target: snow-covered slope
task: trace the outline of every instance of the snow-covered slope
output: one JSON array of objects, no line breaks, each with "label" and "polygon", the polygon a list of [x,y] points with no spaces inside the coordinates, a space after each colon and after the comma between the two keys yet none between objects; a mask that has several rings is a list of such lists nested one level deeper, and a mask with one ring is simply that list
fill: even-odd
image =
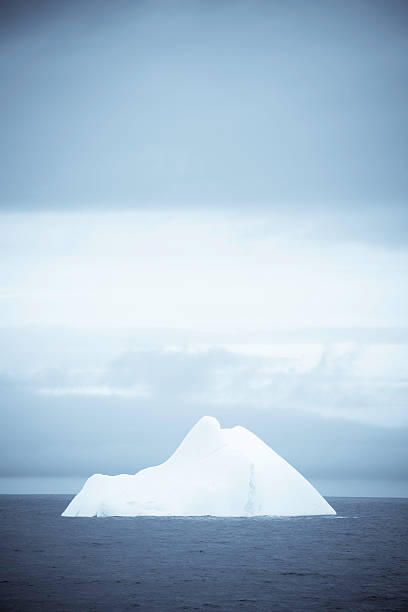
[{"label": "snow-covered slope", "polygon": [[194,426],[171,457],[161,465],[144,469],[133,475],[108,476],[97,474],[89,478],[82,489],[69,504],[62,516],[131,516],[144,515],[167,516],[248,516],[265,515],[284,516],[336,514],[333,509],[304,477],[254,434],[240,426],[222,430],[216,418],[205,416]]}]

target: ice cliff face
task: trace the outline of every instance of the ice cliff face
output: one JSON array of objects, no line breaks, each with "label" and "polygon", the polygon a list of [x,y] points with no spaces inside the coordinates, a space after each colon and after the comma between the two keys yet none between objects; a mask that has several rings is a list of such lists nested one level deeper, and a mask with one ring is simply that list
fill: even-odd
[{"label": "ice cliff face", "polygon": [[171,457],[161,465],[142,470],[134,475],[108,476],[97,474],[89,478],[82,489],[69,504],[62,516],[135,516],[139,515],[164,516],[251,516],[264,515],[283,516],[336,514],[333,509],[304,477],[255,435],[245,428],[239,426],[222,430],[216,418],[205,416],[191,430]]}]

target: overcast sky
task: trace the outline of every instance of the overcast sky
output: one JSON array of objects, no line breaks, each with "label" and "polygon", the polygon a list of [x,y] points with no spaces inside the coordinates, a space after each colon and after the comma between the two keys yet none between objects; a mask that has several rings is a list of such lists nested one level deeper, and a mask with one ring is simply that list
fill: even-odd
[{"label": "overcast sky", "polygon": [[131,472],[166,459],[200,415],[212,414],[225,426],[247,425],[327,494],[408,495],[408,323],[407,90],[408,12],[404,1],[191,2],[2,2],[0,8],[1,139],[0,222],[0,298],[1,490],[30,489],[29,478],[43,477],[42,491],[61,490],[56,478],[76,477],[76,484],[93,472]]}]

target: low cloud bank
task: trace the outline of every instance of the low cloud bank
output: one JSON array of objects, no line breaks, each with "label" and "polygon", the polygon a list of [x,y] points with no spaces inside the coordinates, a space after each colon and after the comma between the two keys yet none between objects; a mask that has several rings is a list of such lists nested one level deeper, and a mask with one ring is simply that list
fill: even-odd
[{"label": "low cloud bank", "polygon": [[[80,476],[96,472],[114,473],[133,472],[164,460],[198,418],[204,414],[213,414],[227,427],[240,423],[252,430],[308,477],[333,481],[347,479],[403,481],[408,478],[407,423],[406,419],[407,387],[404,360],[405,347],[340,345],[290,345],[209,347],[175,346],[128,351],[108,361],[101,368],[45,368],[1,378],[0,392],[3,409],[1,428],[2,476]],[[382,366],[379,356],[388,361],[392,353],[394,362],[393,368]]]}]

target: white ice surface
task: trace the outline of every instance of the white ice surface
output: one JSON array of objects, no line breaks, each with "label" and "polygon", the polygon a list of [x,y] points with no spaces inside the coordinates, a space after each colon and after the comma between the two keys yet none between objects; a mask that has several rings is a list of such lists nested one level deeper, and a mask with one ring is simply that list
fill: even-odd
[{"label": "white ice surface", "polygon": [[87,480],[82,489],[73,499],[62,515],[72,517],[151,515],[155,516],[250,516],[265,515],[280,516],[323,515],[336,514],[333,509],[303,476],[254,434],[239,425],[230,429],[222,429],[214,417],[204,416],[194,426],[171,457],[161,465],[144,469],[133,475],[110,476],[95,474]]}]

